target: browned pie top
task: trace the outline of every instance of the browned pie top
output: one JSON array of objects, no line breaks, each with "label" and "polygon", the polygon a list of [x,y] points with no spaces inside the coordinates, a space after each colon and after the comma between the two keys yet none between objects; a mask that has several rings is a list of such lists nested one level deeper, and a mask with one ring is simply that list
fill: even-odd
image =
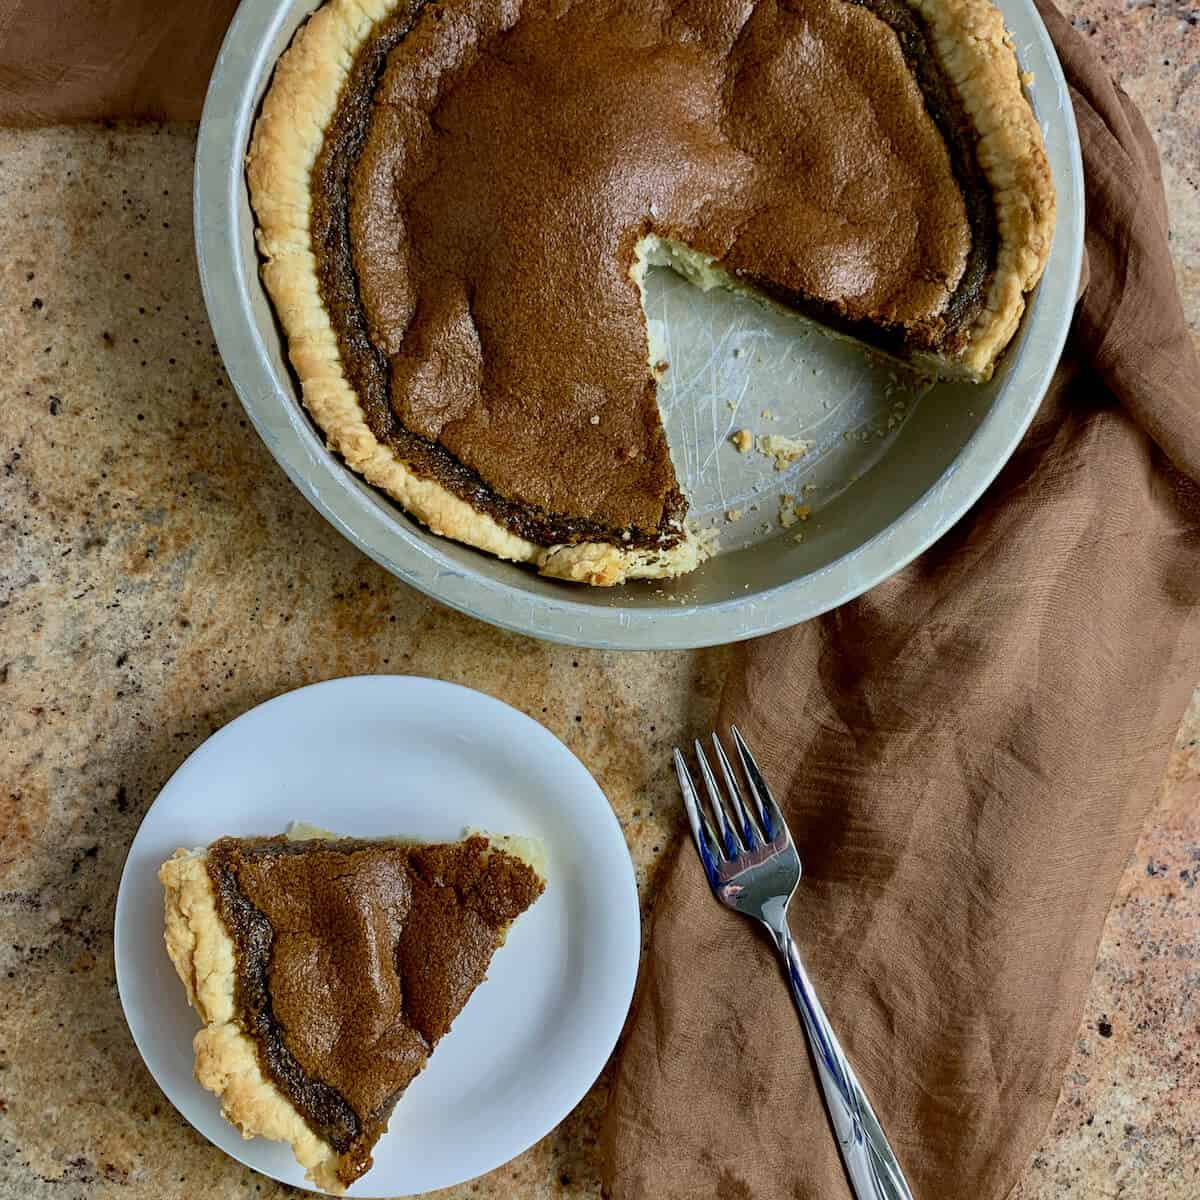
[{"label": "browned pie top", "polygon": [[209,848],[208,861],[222,917],[237,947],[237,1011],[256,1042],[264,1069],[316,1131],[347,1157],[346,1182],[370,1166],[370,1148],[385,1129],[390,1110],[482,979],[506,926],[538,897],[543,885],[533,870],[512,855],[489,848],[484,837],[453,844],[413,847],[392,843],[337,841],[288,842],[282,839],[223,839]]},{"label": "browned pie top", "polygon": [[[373,354],[389,404],[367,409],[377,436],[411,433],[439,446],[504,502],[617,530],[657,531],[676,510],[677,485],[658,414],[639,292],[630,272],[637,240],[648,233],[684,242],[783,301],[889,348],[952,346],[978,311],[995,254],[992,207],[957,94],[929,50],[920,22],[902,0],[642,0],[636,5],[595,0],[448,0],[439,4],[405,3],[374,35],[389,56],[382,74],[359,70],[349,88],[375,88],[373,107],[358,103],[366,138],[348,177],[349,246],[370,348],[354,347],[342,328],[343,354]],[[329,137],[347,138],[345,112]]]}]

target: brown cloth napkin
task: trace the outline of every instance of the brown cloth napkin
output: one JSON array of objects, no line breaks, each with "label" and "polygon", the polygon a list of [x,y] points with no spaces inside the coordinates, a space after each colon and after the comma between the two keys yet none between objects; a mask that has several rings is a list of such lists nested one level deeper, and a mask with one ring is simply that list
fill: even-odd
[{"label": "brown cloth napkin", "polygon": [[212,66],[238,0],[0,0],[0,125],[30,125],[103,118],[198,119]]},{"label": "brown cloth napkin", "polygon": [[[1072,86],[1087,175],[1089,281],[1066,356],[1036,422],[996,484],[949,535],[902,573],[828,616],[747,646],[726,687],[719,723],[737,722],[756,751],[783,807],[805,864],[790,923],[812,978],[920,1200],[1001,1200],[1021,1176],[1049,1121],[1079,1020],[1107,907],[1155,793],[1200,660],[1200,369],[1183,320],[1167,245],[1167,217],[1156,152],[1142,119],[1056,9],[1042,8]],[[663,877],[640,994],[620,1062],[604,1134],[606,1182],[615,1200],[718,1197],[722,1200],[846,1200],[850,1197],[786,985],[767,941],[711,899],[691,845],[682,845]]]}]

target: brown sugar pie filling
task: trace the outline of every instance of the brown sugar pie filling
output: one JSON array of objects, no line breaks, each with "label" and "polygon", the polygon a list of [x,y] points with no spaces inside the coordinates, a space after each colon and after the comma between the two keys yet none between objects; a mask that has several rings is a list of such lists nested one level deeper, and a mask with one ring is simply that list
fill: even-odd
[{"label": "brown sugar pie filling", "polygon": [[560,577],[599,584],[682,573],[701,560],[662,426],[641,298],[647,265],[669,265],[701,286],[727,286],[784,307],[836,333],[948,377],[985,379],[1011,337],[1050,248],[1055,200],[1041,139],[1000,15],[988,0],[646,0],[642,3],[331,0],[310,19],[278,67],[251,145],[248,172],[265,272],[307,406],[337,452],[433,530]]}]

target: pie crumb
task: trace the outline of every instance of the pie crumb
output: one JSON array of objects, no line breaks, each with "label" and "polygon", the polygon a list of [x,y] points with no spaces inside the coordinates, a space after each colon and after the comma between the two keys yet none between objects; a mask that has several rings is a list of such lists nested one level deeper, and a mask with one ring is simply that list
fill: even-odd
[{"label": "pie crumb", "polygon": [[761,453],[774,459],[776,471],[782,471],[806,455],[813,447],[814,443],[809,440],[782,435],[765,435],[758,438],[758,448]]},{"label": "pie crumb", "polygon": [[727,511],[725,515],[727,522],[735,522],[741,519],[743,513],[741,509],[734,508]]},{"label": "pie crumb", "polygon": [[750,431],[746,429],[742,429],[732,435],[730,440],[737,450],[742,453],[750,452],[754,444],[754,438]]},{"label": "pie crumb", "polygon": [[811,507],[806,504],[796,505],[796,497],[792,494],[784,493],[779,496],[780,511],[779,516],[779,523],[784,528],[790,528],[798,522],[807,520],[811,514]]},{"label": "pie crumb", "polygon": [[[698,527],[689,523],[689,527],[695,535],[702,560],[713,557],[720,551],[720,537],[718,532],[715,528],[705,527]],[[679,601],[683,603],[682,596]]]}]

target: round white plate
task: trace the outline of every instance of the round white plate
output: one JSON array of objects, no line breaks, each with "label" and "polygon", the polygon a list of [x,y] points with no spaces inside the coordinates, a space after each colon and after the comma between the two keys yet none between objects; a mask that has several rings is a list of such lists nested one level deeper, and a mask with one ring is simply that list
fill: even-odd
[{"label": "round white plate", "polygon": [[247,1142],[220,1116],[218,1102],[192,1079],[192,1039],[199,1025],[165,952],[159,865],[178,847],[204,846],[222,835],[277,835],[296,819],[349,835],[454,840],[470,828],[538,837],[548,853],[545,895],[515,923],[483,982],[400,1102],[375,1152],[375,1166],[349,1193],[359,1197],[410,1194],[458,1184],[505,1163],[550,1131],[582,1099],[615,1045],[631,1000],[639,956],[639,909],[631,861],[618,823],[602,791],[578,759],[543,726],[495,699],[439,680],[370,675],[312,685],[262,704],[211,736],[174,774],[146,815],[129,851],[116,907],[115,958],[120,998],[137,1047],[166,1096],[197,1130],[239,1161],[284,1183],[309,1188],[288,1147],[259,1138]]}]

